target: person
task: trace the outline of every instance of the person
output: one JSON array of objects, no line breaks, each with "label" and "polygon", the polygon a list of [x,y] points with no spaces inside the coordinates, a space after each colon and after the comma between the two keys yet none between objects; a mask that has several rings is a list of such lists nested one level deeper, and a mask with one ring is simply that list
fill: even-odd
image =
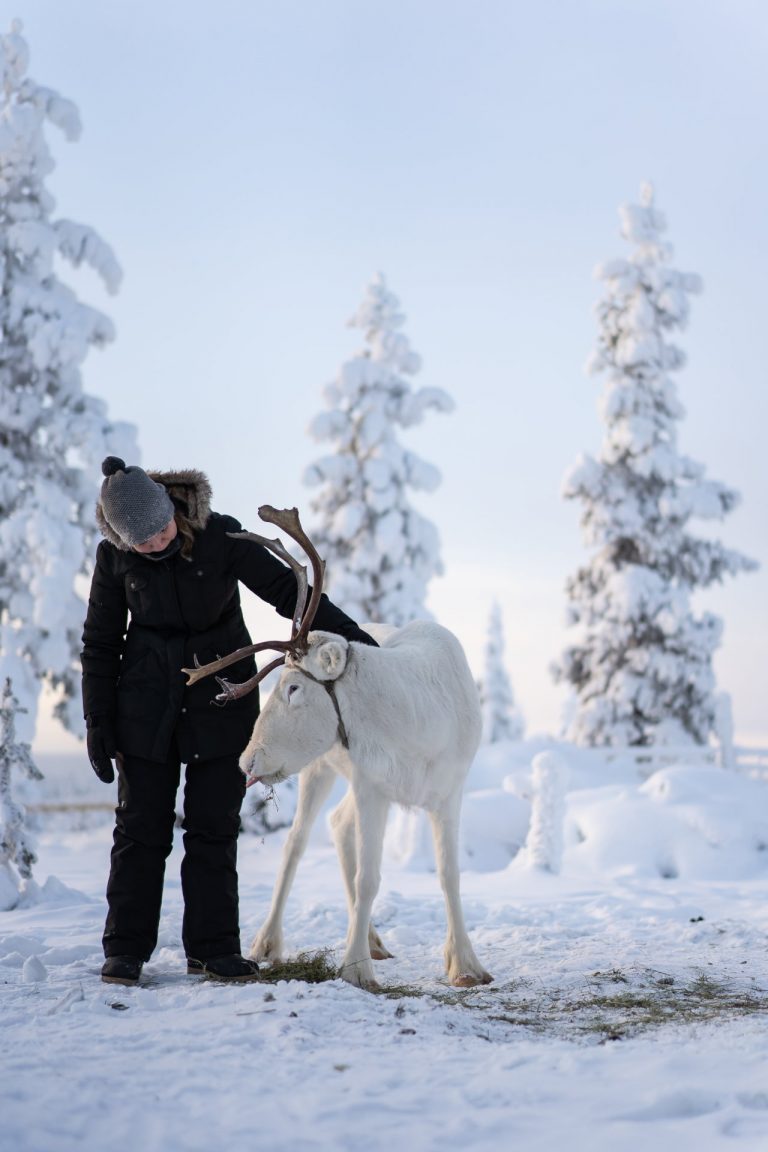
[{"label": "person", "polygon": [[[182,936],[189,972],[231,982],[258,979],[258,966],[241,956],[238,904],[237,845],[245,780],[238,763],[259,712],[257,691],[219,708],[211,705],[215,687],[205,679],[189,687],[181,668],[210,661],[251,643],[242,613],[239,590],[240,583],[291,619],[298,598],[295,573],[259,543],[228,536],[243,529],[235,518],[211,511],[211,488],[205,474],[195,470],[147,472],[111,455],[102,463],[103,481],[95,516],[105,538],[98,546],[84,630],[81,658],[88,755],[96,775],[104,782],[114,781],[113,760],[118,768],[118,799],[108,884],[102,980],[134,985],[157,944],[166,858],[172,849],[177,789],[185,765],[182,878],[183,910]],[[376,642],[323,594],[313,626],[368,645]],[[255,673],[255,659],[250,655],[228,669],[228,680],[242,682]]]}]

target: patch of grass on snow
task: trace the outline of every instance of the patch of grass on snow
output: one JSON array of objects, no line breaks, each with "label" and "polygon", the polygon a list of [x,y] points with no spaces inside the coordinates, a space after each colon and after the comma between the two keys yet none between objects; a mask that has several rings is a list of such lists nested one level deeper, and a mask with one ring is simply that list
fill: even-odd
[{"label": "patch of grass on snow", "polygon": [[417,995],[474,1012],[486,1020],[530,1031],[573,1039],[622,1040],[657,1027],[722,1021],[753,1015],[768,1015],[768,990],[699,973],[687,980],[650,970],[626,971],[615,969],[591,974],[584,983],[566,989],[536,986],[531,982],[515,982],[492,987],[419,993],[415,988],[382,988],[380,993],[394,998]]},{"label": "patch of grass on snow", "polygon": [[270,966],[260,968],[260,982],[275,983],[282,981],[298,980],[308,983],[320,983],[337,979],[339,975],[339,968],[330,961],[331,949],[311,953],[307,952],[298,954],[295,959],[276,963]]},{"label": "patch of grass on snow", "polygon": [[756,988],[749,989],[732,981],[714,979],[702,973],[689,981],[679,981],[668,976],[651,973],[644,974],[637,986],[609,994],[604,991],[597,973],[591,991],[580,999],[566,1004],[564,1009],[575,1014],[578,1026],[584,1034],[593,1033],[606,1040],[620,1039],[656,1027],[669,1024],[688,1025],[768,1013],[768,997],[763,990]]},{"label": "patch of grass on snow", "polygon": [[[625,1039],[658,1027],[724,1021],[752,1015],[768,1015],[768,990],[755,985],[724,978],[717,979],[700,971],[687,979],[648,969],[610,969],[593,973],[567,988],[547,987],[529,980],[469,989],[445,989],[438,992],[412,985],[383,985],[370,991],[390,999],[419,998],[476,1014],[477,1023],[492,1022],[540,1034],[557,1035],[567,1039],[608,1041]],[[298,981],[321,983],[339,978],[339,968],[330,961],[332,949],[311,953],[300,953],[295,959],[261,968],[261,982]]]}]

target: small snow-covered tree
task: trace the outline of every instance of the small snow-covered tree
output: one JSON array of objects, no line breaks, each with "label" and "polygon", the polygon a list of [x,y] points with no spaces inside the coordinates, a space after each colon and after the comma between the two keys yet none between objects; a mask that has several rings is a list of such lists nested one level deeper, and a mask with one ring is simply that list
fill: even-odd
[{"label": "small snow-covered tree", "polygon": [[505,666],[504,651],[503,622],[501,608],[498,602],[494,600],[489,617],[485,655],[484,674],[480,684],[480,692],[483,717],[483,738],[486,743],[522,740],[524,731],[523,719],[515,705],[510,679]]},{"label": "small snow-covered tree", "polygon": [[537,755],[532,762],[532,781],[533,793],[530,824],[521,859],[528,868],[556,874],[560,872],[562,860],[564,835],[564,820],[566,808],[566,792],[569,772],[566,762],[554,752],[544,752]]},{"label": "small snow-covered tree", "polygon": [[597,269],[608,288],[598,307],[599,339],[590,370],[608,374],[601,410],[606,429],[599,458],[582,457],[566,479],[563,496],[583,503],[582,525],[586,542],[595,548],[593,559],[567,582],[570,623],[580,626],[579,641],[567,649],[554,675],[574,688],[577,697],[568,735],[577,742],[592,745],[642,745],[685,742],[706,743],[715,725],[716,698],[712,658],[721,636],[721,620],[708,612],[697,618],[690,609],[690,593],[730,575],[756,567],[753,561],[710,538],[697,538],[688,531],[691,519],[720,520],[737,505],[738,493],[721,483],[705,479],[705,467],[677,451],[677,425],[684,413],[670,374],[685,365],[684,353],[667,339],[669,333],[687,324],[690,294],[701,289],[699,277],[670,268],[671,248],[662,238],[666,221],[655,205],[652,187],[643,186],[640,205],[621,208],[622,236],[637,246],[629,259],[618,259]]},{"label": "small snow-covered tree", "polygon": [[16,718],[21,709],[13,693],[10,679],[6,678],[0,703],[0,909],[6,910],[15,904],[19,889],[18,877],[23,881],[30,880],[36,857],[25,831],[25,812],[23,807],[12,798],[12,775],[20,771],[31,779],[43,779],[32,758],[29,744],[18,742],[16,738]]},{"label": "small snow-covered tree", "polygon": [[420,360],[401,330],[404,320],[397,298],[388,290],[383,276],[377,275],[370,284],[360,307],[349,323],[365,332],[365,348],[343,365],[335,381],[324,390],[328,408],[313,420],[309,430],[317,440],[333,442],[336,451],[314,462],[305,472],[305,482],[320,489],[309,505],[317,517],[311,534],[328,567],[328,588],[334,598],[354,619],[400,624],[429,615],[424,603],[430,578],[442,572],[437,530],[409,504],[409,490],[433,491],[441,480],[438,470],[398,443],[397,430],[419,424],[428,410],[451,412],[454,403],[445,391],[435,388],[413,389],[408,379],[420,369]]},{"label": "small snow-covered tree", "polygon": [[24,726],[33,734],[40,691],[45,682],[57,691],[56,715],[67,729],[81,730],[80,709],[70,705],[79,694],[78,652],[85,608],[74,587],[77,574],[85,572],[95,529],[93,510],[98,493],[101,458],[119,448],[126,455],[135,456],[134,431],[129,426],[110,423],[104,402],[83,393],[80,366],[91,346],[102,346],[114,336],[108,317],[82,303],[57,275],[56,258],[95,269],[111,292],[117,289],[121,271],[109,247],[91,228],[53,217],[54,201],[43,183],[54,166],[45,135],[47,121],[63,131],[73,141],[81,130],[75,105],[27,77],[28,49],[17,20],[8,34],[0,36],[0,517],[0,677],[10,676],[26,715]]}]

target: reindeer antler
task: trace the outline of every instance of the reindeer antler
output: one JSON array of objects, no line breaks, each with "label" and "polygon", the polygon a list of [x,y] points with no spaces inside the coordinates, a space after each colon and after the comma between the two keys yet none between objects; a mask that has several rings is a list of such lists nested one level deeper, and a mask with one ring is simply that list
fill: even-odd
[{"label": "reindeer antler", "polygon": [[235,537],[254,540],[275,553],[293,569],[297,579],[298,591],[291,632],[290,649],[293,654],[306,651],[308,634],[319,604],[324,580],[325,564],[302,527],[297,508],[279,510],[264,504],[258,510],[259,517],[266,522],[275,524],[298,543],[310,560],[313,572],[312,594],[308,608],[306,604],[308,592],[307,569],[288,553],[279,539],[269,540],[256,534],[244,532],[230,535]]},{"label": "reindeer antler", "polygon": [[266,650],[281,651],[283,655],[272,661],[246,682],[234,684],[220,677],[215,678],[223,691],[214,699],[221,705],[232,699],[238,699],[255,689],[268,673],[283,664],[288,654],[296,656],[306,652],[308,646],[307,637],[315,617],[322,593],[325,565],[311,541],[304,531],[296,508],[278,510],[267,504],[258,508],[258,515],[263,521],[275,524],[299,544],[310,560],[313,571],[312,594],[307,607],[308,587],[307,569],[288,552],[279,539],[271,540],[250,532],[228,533],[232,538],[252,540],[262,545],[288,564],[294,572],[298,586],[296,606],[293,616],[290,639],[286,641],[266,641],[244,647],[224,657],[205,665],[199,665],[195,657],[195,668],[182,668],[190,685],[257,652]]}]

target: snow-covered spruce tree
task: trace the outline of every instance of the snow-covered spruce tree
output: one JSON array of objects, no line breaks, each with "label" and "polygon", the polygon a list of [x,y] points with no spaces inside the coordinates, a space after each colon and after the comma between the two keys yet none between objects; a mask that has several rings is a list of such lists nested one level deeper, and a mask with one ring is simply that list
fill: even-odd
[{"label": "snow-covered spruce tree", "polygon": [[40,691],[45,682],[58,691],[57,716],[67,729],[80,731],[79,707],[70,706],[79,693],[78,651],[85,605],[75,592],[75,577],[85,569],[92,544],[100,458],[118,449],[135,458],[133,429],[109,422],[104,403],[83,393],[79,368],[90,346],[101,346],[114,337],[109,318],[78,301],[73,291],[56,276],[56,257],[95,268],[111,292],[117,289],[121,272],[109,247],[90,228],[53,216],[54,202],[43,182],[54,166],[45,137],[46,121],[59,127],[70,141],[80,133],[76,107],[27,77],[28,51],[17,21],[9,34],[0,36],[0,436],[0,677],[10,676],[25,713],[25,736],[32,740]]},{"label": "snow-covered spruce tree", "polygon": [[342,366],[336,380],[325,388],[328,409],[313,420],[309,430],[316,439],[334,443],[335,452],[316,461],[305,471],[305,482],[320,489],[309,504],[316,517],[310,534],[327,563],[329,593],[354,619],[398,625],[429,616],[424,603],[430,578],[442,572],[437,529],[409,504],[409,490],[433,491],[439,483],[439,471],[399,444],[396,431],[420,423],[428,409],[449,413],[454,403],[445,391],[435,388],[413,389],[408,379],[420,369],[420,360],[401,331],[404,321],[397,298],[389,290],[380,274],[369,284],[362,304],[349,323],[365,332],[365,348]]},{"label": "snow-covered spruce tree", "polygon": [[522,740],[524,731],[523,719],[515,705],[510,679],[505,666],[502,611],[498,602],[494,601],[490,611],[485,652],[484,674],[480,684],[480,691],[483,719],[483,739],[485,743]]},{"label": "snow-covered spruce tree", "polygon": [[582,457],[566,479],[563,496],[583,503],[582,525],[586,543],[595,549],[592,560],[567,582],[570,622],[580,627],[579,641],[567,649],[554,675],[575,689],[576,704],[567,735],[579,743],[590,745],[639,745],[707,742],[715,724],[716,695],[711,657],[721,637],[721,620],[708,612],[697,618],[691,611],[690,594],[730,575],[756,567],[753,561],[712,539],[695,537],[688,531],[691,519],[721,519],[737,505],[738,493],[723,484],[705,478],[705,467],[677,451],[677,425],[684,413],[670,374],[684,366],[684,353],[667,339],[670,332],[687,324],[690,294],[701,289],[699,277],[670,268],[671,247],[662,240],[666,220],[655,206],[651,185],[643,186],[640,205],[621,208],[622,236],[637,246],[630,257],[605,264],[596,272],[608,287],[598,307],[599,340],[589,368],[608,374],[601,410],[606,429],[599,458]]},{"label": "snow-covered spruce tree", "polygon": [[0,699],[0,910],[15,906],[20,886],[18,881],[30,881],[36,857],[25,832],[24,823],[25,815],[23,807],[12,798],[12,776],[19,771],[31,779],[43,779],[32,758],[29,744],[18,742],[16,738],[16,717],[22,710],[13,693],[10,679],[6,677]]}]

